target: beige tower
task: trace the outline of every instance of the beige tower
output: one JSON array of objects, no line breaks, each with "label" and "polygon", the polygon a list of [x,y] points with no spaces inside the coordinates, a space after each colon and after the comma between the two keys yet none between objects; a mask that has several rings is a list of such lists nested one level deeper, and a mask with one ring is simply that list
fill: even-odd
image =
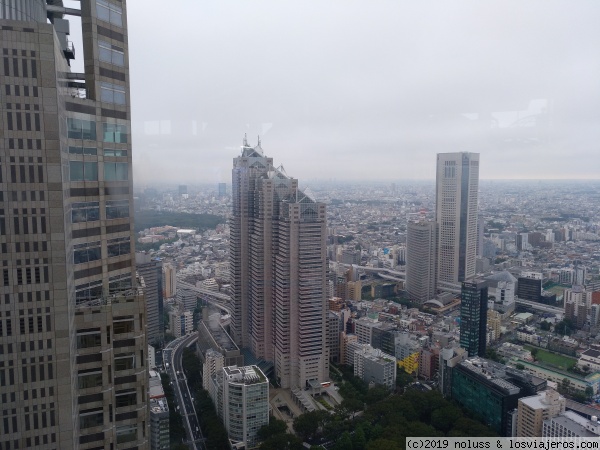
[{"label": "beige tower", "polygon": [[565,412],[566,403],[566,399],[556,391],[549,389],[533,396],[521,398],[518,402],[517,427],[517,437],[542,437],[543,426],[543,422]]},{"label": "beige tower", "polygon": [[436,294],[437,239],[437,229],[436,222],[423,220],[413,222],[409,222],[407,226],[406,269],[406,289],[411,299],[421,304],[434,298]]},{"label": "beige tower", "polygon": [[[81,2],[81,10],[63,7],[62,1],[24,0],[0,0],[0,40],[3,58],[0,73],[0,107],[2,114],[0,149],[0,257],[3,275],[0,287],[0,356],[1,400],[5,426],[0,434],[0,448],[86,449],[91,448],[148,448],[146,317],[143,293],[136,277],[134,257],[134,232],[131,221],[133,211],[126,1],[96,0]],[[80,16],[84,47],[75,49],[68,39],[70,16]],[[76,55],[84,60],[85,73],[71,72],[69,63]]]},{"label": "beige tower", "polygon": [[436,221],[438,225],[438,260],[437,269],[439,282],[456,283],[471,279],[475,276],[477,234],[478,185],[479,179],[479,153],[462,153],[442,153],[437,155],[436,190]]},{"label": "beige tower", "polygon": [[314,201],[306,192],[299,190],[297,180],[288,176],[282,166],[274,168],[273,159],[265,156],[260,146],[250,147],[245,139],[241,156],[234,159],[232,186],[233,208],[230,224],[230,266],[233,295],[233,310],[231,324],[233,338],[240,347],[249,348],[256,357],[274,362],[276,376],[284,388],[306,387],[308,381],[319,382],[328,379],[328,356],[326,344],[326,228],[325,205]]}]

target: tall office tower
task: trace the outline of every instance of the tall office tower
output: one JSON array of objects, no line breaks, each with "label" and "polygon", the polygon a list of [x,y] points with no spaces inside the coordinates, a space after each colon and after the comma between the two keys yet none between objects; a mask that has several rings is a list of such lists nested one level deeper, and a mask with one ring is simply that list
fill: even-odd
[{"label": "tall office tower", "polygon": [[169,264],[165,264],[163,267],[163,274],[164,298],[171,298],[175,297],[176,293],[176,284],[177,286],[176,272],[175,268]]},{"label": "tall office tower", "polygon": [[437,155],[436,192],[436,220],[438,224],[438,278],[439,282],[457,283],[467,280],[475,276],[477,233],[478,186],[479,176],[479,153],[443,153]]},{"label": "tall office tower", "polygon": [[466,350],[469,357],[476,356],[485,356],[486,349],[488,288],[485,282],[463,282],[461,290],[460,325],[460,346]]},{"label": "tall office tower", "polygon": [[[63,7],[61,1],[25,0],[0,0],[2,63],[0,74],[1,133],[0,146],[0,256],[2,275],[0,290],[0,354],[1,406],[4,423],[0,437],[0,448],[88,449],[93,448],[148,448],[148,385],[146,327],[144,297],[136,277],[133,248],[131,154],[126,1],[96,0],[81,2],[81,10]],[[83,39],[82,57],[86,73],[71,72],[69,64],[76,52],[69,40],[69,16],[80,16]]]},{"label": "tall office tower", "polygon": [[156,259],[142,252],[136,252],[135,257],[138,276],[141,277],[144,289],[146,308],[146,315],[147,327],[146,332],[148,343],[154,345],[161,345],[164,340],[164,316],[163,297],[162,274],[162,263],[160,259]]},{"label": "tall office tower", "polygon": [[305,387],[309,381],[325,381],[328,377],[328,354],[326,344],[327,305],[326,300],[326,218],[325,205],[314,201],[309,194],[298,189],[298,180],[289,177],[282,167],[274,168],[273,159],[265,156],[259,144],[252,149],[245,139],[241,155],[234,159],[232,191],[233,209],[230,224],[230,267],[234,306],[231,321],[232,336],[239,346],[250,349],[256,357],[274,362],[276,376],[283,388]]},{"label": "tall office tower", "polygon": [[218,197],[221,198],[226,197],[227,193],[227,188],[226,183],[218,183]]},{"label": "tall office tower", "polygon": [[484,219],[482,214],[478,214],[477,221],[477,229],[476,258],[483,258],[484,233]]},{"label": "tall office tower", "polygon": [[421,220],[414,222],[409,222],[407,228],[406,265],[406,289],[411,299],[421,304],[434,298],[436,294],[436,282],[437,276],[436,272],[437,254],[437,223],[430,221]]}]

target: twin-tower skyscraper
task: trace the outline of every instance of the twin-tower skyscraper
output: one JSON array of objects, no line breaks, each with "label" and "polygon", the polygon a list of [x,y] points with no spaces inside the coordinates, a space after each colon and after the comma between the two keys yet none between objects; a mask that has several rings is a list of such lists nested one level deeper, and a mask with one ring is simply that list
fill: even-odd
[{"label": "twin-tower skyscraper", "polygon": [[230,265],[233,294],[233,310],[231,322],[232,337],[239,346],[250,349],[255,357],[273,362],[277,381],[284,388],[304,388],[327,380],[329,372],[329,351],[326,345],[326,316],[327,312],[326,291],[326,206],[312,199],[310,194],[299,189],[298,180],[288,176],[282,166],[275,167],[272,159],[264,154],[259,142],[257,146],[251,147],[244,138],[241,155],[233,160],[232,183],[233,210],[230,225]]}]

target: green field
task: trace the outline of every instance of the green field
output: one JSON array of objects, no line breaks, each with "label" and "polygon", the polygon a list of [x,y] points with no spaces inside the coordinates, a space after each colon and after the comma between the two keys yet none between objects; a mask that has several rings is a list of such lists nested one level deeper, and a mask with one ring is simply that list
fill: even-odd
[{"label": "green field", "polygon": [[575,365],[577,361],[576,359],[566,356],[550,352],[540,348],[528,345],[523,346],[528,350],[537,349],[537,353],[535,357],[539,361],[548,364],[560,369],[567,370]]}]

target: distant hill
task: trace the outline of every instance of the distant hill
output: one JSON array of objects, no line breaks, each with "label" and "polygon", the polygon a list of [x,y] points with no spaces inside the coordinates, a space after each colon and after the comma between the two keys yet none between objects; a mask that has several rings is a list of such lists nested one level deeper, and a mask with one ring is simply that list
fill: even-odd
[{"label": "distant hill", "polygon": [[226,221],[225,217],[209,214],[201,214],[183,213],[164,211],[139,211],[134,214],[135,227],[135,231],[138,232],[148,228],[169,225],[181,228],[186,228],[200,230],[214,229],[218,224],[222,224]]}]

